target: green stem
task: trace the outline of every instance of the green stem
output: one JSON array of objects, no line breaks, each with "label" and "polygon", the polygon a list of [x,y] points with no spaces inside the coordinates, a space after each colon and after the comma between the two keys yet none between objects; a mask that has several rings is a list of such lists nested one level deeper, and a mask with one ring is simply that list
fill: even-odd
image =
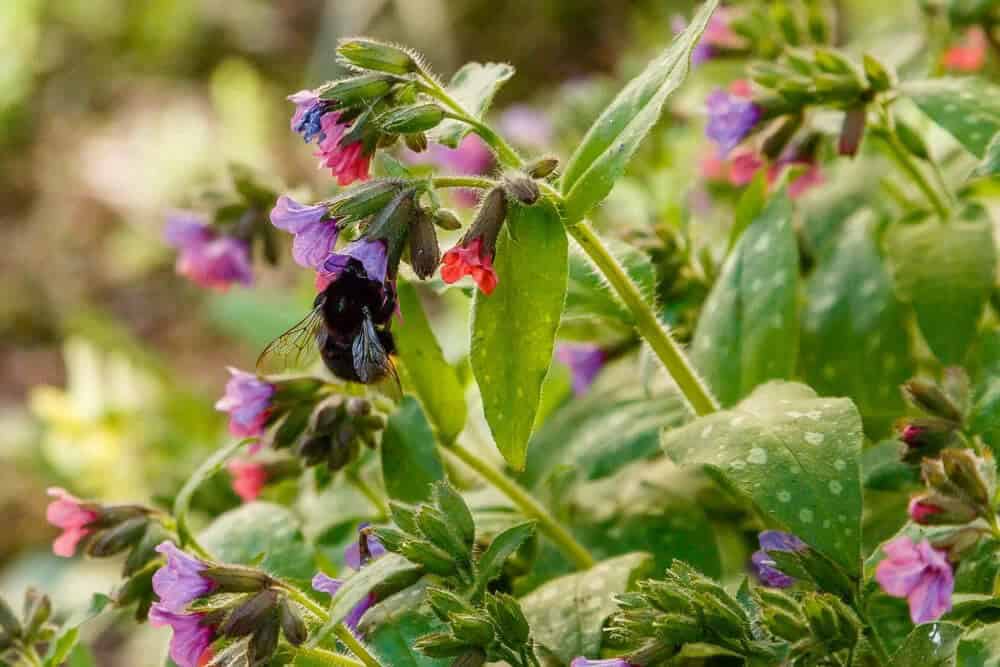
[{"label": "green stem", "polygon": [[447,177],[435,177],[430,180],[435,188],[460,188],[489,189],[494,187],[498,184],[490,179],[481,177],[461,176],[451,176]]},{"label": "green stem", "polygon": [[346,667],[363,667],[364,663],[358,661],[338,653],[324,649],[313,647],[298,646],[291,649],[297,654],[310,657],[324,662],[328,664],[336,665]]},{"label": "green stem", "polygon": [[381,521],[389,516],[389,507],[384,497],[365,481],[358,472],[354,471],[347,472],[347,478],[350,483],[369,500],[379,513]]},{"label": "green stem", "polygon": [[26,646],[22,654],[29,663],[34,666],[42,667],[43,662],[38,653],[33,646]]},{"label": "green stem", "polygon": [[[343,623],[338,623],[333,627],[333,632],[337,637],[360,661],[366,667],[382,667],[381,664]],[[290,597],[317,617],[324,623],[330,621],[330,616],[327,610],[302,591],[287,582],[282,581],[280,584]]]},{"label": "green stem", "polygon": [[949,214],[949,207],[929,181],[912,156],[899,139],[887,110],[883,109],[884,132],[879,134],[884,144],[888,148],[890,155],[897,164],[918,187],[939,216],[942,221],[947,221]]},{"label": "green stem", "polygon": [[540,530],[558,545],[561,549],[575,564],[580,569],[590,569],[596,562],[592,555],[535,499],[520,485],[491,464],[458,443],[440,447],[444,452],[449,453],[473,470],[511,500],[525,516],[538,522]]},{"label": "green stem", "polygon": [[855,600],[854,608],[865,627],[865,633],[868,637],[869,643],[878,655],[881,664],[887,666],[891,664],[891,660],[887,651],[870,620],[860,600]]},{"label": "green stem", "polygon": [[204,462],[189,478],[176,497],[173,510],[180,546],[188,548],[202,558],[212,559],[211,554],[197,541],[188,524],[188,516],[192,497],[202,483],[206,481],[223,468],[224,464],[246,444],[248,440],[240,440],[232,443],[218,450]]},{"label": "green stem", "polygon": [[592,228],[585,221],[566,228],[612,286],[635,318],[635,326],[639,333],[649,344],[674,380],[696,414],[700,416],[710,414],[720,409],[708,389],[692,367],[679,346],[672,338],[666,328],[659,320],[625,270],[604,245]]}]

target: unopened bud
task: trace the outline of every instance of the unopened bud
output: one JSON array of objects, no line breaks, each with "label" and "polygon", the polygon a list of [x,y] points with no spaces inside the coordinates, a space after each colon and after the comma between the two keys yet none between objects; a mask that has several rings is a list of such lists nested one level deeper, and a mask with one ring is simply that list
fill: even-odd
[{"label": "unopened bud", "polygon": [[23,614],[23,618],[25,625],[25,636],[31,638],[36,636],[38,632],[47,621],[51,615],[52,609],[51,601],[49,597],[33,588],[29,588],[25,593]]},{"label": "unopened bud", "polygon": [[451,667],[482,667],[486,662],[487,656],[483,650],[478,648],[473,648],[460,655],[452,662]]},{"label": "unopened bud", "polygon": [[137,543],[145,529],[149,519],[145,516],[138,516],[120,523],[113,527],[98,533],[88,544],[85,552],[93,558],[104,558],[112,556]]},{"label": "unopened bud", "polygon": [[838,154],[845,156],[855,156],[863,139],[867,117],[867,109],[864,105],[846,111],[843,121],[838,143]]},{"label": "unopened bud", "polygon": [[393,109],[379,116],[375,122],[382,131],[393,134],[407,134],[427,131],[437,126],[444,119],[444,110],[435,103],[424,103],[415,105]]},{"label": "unopened bud", "polygon": [[893,78],[891,74],[880,62],[870,55],[866,54],[863,57],[863,65],[867,81],[870,87],[877,92],[882,92],[890,89],[893,85]]},{"label": "unopened bud", "polygon": [[471,556],[470,549],[464,542],[450,527],[439,511],[424,505],[417,514],[417,521],[423,535],[433,544],[449,554],[454,559],[461,562],[467,562]]},{"label": "unopened bud", "polygon": [[320,98],[331,101],[338,107],[348,108],[362,105],[378,99],[389,93],[395,80],[391,77],[379,74],[365,74],[337,81],[321,92]]},{"label": "unopened bud", "polygon": [[824,3],[813,1],[808,3],[807,12],[807,21],[808,31],[813,42],[821,44],[830,42],[831,31],[830,20]]},{"label": "unopened bud", "polygon": [[976,456],[970,449],[962,449],[952,448],[942,451],[941,456],[945,471],[950,481],[971,499],[983,508],[988,508],[996,488],[996,478],[995,467],[991,458],[987,460]]},{"label": "unopened bud", "polygon": [[360,38],[354,38],[341,41],[337,49],[338,54],[348,65],[363,69],[371,70],[393,74],[404,74],[416,71],[417,64],[414,58],[403,48],[370,39]]},{"label": "unopened bud", "polygon": [[441,588],[427,588],[427,598],[432,610],[439,619],[446,622],[451,614],[469,614],[474,613],[474,608],[469,605],[469,603],[459,596],[452,592]]},{"label": "unopened bud", "polygon": [[446,230],[456,230],[461,228],[462,223],[458,216],[451,210],[442,208],[434,212],[434,223],[439,227]]},{"label": "unopened bud", "polygon": [[345,410],[348,415],[352,417],[359,417],[369,415],[372,410],[371,402],[366,399],[358,397],[352,397],[345,403]]},{"label": "unopened bud", "polygon": [[308,631],[305,623],[299,613],[292,604],[286,597],[282,597],[279,603],[278,612],[279,619],[282,631],[287,641],[294,646],[300,646],[308,637]]},{"label": "unopened bud", "polygon": [[913,522],[922,525],[952,525],[969,523],[976,518],[977,514],[976,508],[961,500],[945,496],[935,492],[921,494],[912,498],[908,506],[908,514]]},{"label": "unopened bud", "polygon": [[768,134],[763,143],[761,151],[766,157],[772,160],[776,160],[780,157],[791,140],[801,127],[803,120],[802,114],[794,114],[787,117],[779,123],[777,128]]},{"label": "unopened bud", "polygon": [[216,583],[219,592],[240,593],[257,592],[272,584],[271,577],[259,570],[247,567],[222,565],[224,566],[208,567],[201,571],[201,575]]},{"label": "unopened bud", "polygon": [[956,562],[960,561],[964,553],[979,543],[983,533],[978,526],[971,526],[957,530],[929,535],[928,539],[933,547],[938,549],[947,550],[951,561]]},{"label": "unopened bud", "polygon": [[457,565],[451,556],[440,548],[429,542],[421,540],[406,540],[400,545],[399,553],[412,562],[422,566],[429,572],[443,576],[449,576],[455,574],[457,570]]},{"label": "unopened bud", "polygon": [[855,74],[856,72],[853,64],[842,54],[837,51],[826,48],[817,48],[815,51],[815,61],[820,70],[827,73],[834,74]]},{"label": "unopened bud", "polygon": [[435,229],[431,216],[424,211],[420,211],[414,218],[409,232],[410,263],[417,276],[422,279],[426,279],[433,275],[437,269],[440,262],[440,249]]},{"label": "unopened bud", "polygon": [[537,179],[545,178],[551,175],[558,168],[559,162],[558,158],[551,156],[545,156],[534,161],[526,167],[526,171],[530,177]]},{"label": "unopened bud", "polygon": [[226,636],[236,638],[249,635],[260,629],[263,625],[274,612],[278,597],[278,593],[270,588],[254,595],[233,610],[219,628],[219,634]]},{"label": "unopened bud", "polygon": [[378,179],[349,189],[341,193],[330,202],[328,211],[330,216],[349,221],[361,220],[376,213],[384,208],[401,190],[403,182],[395,179]]},{"label": "unopened bud", "polygon": [[530,178],[520,175],[515,175],[505,179],[504,184],[506,190],[512,198],[516,199],[525,205],[530,206],[536,203],[540,195],[539,185]]},{"label": "unopened bud", "polygon": [[916,157],[922,160],[930,160],[930,154],[929,149],[923,137],[910,125],[901,119],[895,119],[895,126],[896,133],[900,141],[907,150]]},{"label": "unopened bud", "polygon": [[416,514],[417,510],[412,506],[392,500],[389,503],[391,517],[394,523],[403,531],[410,534],[419,534],[419,528],[416,522]]},{"label": "unopened bud", "polygon": [[519,645],[526,643],[530,637],[530,627],[517,600],[511,596],[503,593],[499,593],[488,597],[486,603],[489,613],[499,627],[502,636],[508,644]]},{"label": "unopened bud", "polygon": [[475,217],[468,230],[459,245],[467,246],[474,239],[481,238],[483,251],[489,257],[495,257],[497,237],[506,219],[507,211],[507,196],[503,187],[496,187],[489,191],[482,201]]},{"label": "unopened bud", "polygon": [[467,644],[449,633],[439,632],[422,636],[414,642],[414,648],[421,653],[432,658],[447,658],[459,656],[464,653],[471,647]]},{"label": "unopened bud", "polygon": [[438,506],[444,515],[449,525],[455,529],[467,547],[471,548],[475,540],[475,524],[470,509],[460,494],[449,484],[445,482],[441,482],[435,485],[435,498]]},{"label": "unopened bud", "polygon": [[268,665],[278,646],[280,623],[273,613],[261,620],[261,624],[254,633],[248,646],[248,665]]},{"label": "unopened bud", "polygon": [[762,610],[762,619],[765,626],[770,632],[780,638],[790,642],[795,642],[806,637],[809,632],[808,628],[795,616],[781,609],[767,608]]},{"label": "unopened bud", "polygon": [[904,383],[903,390],[905,397],[915,405],[928,413],[960,424],[964,418],[960,409],[944,392],[936,383],[922,378],[915,378]]},{"label": "unopened bud", "polygon": [[404,143],[408,149],[416,153],[420,153],[426,150],[428,146],[428,142],[426,134],[422,132],[417,132],[404,135]]},{"label": "unopened bud", "polygon": [[916,463],[924,458],[935,456],[944,448],[956,442],[958,429],[956,423],[936,417],[914,418],[901,421],[897,426],[899,439],[906,445],[902,455],[903,462]]},{"label": "unopened bud", "polygon": [[394,552],[398,552],[402,544],[406,539],[406,535],[399,531],[388,527],[379,527],[374,529],[374,534],[388,551]]},{"label": "unopened bud", "polygon": [[495,639],[495,629],[489,619],[474,613],[456,613],[449,617],[450,624],[453,634],[459,639],[473,646],[486,647]]}]

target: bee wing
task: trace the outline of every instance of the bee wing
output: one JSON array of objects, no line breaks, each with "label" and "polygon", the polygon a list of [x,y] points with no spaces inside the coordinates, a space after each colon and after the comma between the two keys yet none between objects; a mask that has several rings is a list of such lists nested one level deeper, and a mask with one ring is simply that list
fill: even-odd
[{"label": "bee wing", "polygon": [[393,362],[379,338],[371,319],[366,316],[359,333],[354,339],[352,347],[354,368],[361,382],[368,384],[373,383],[389,375],[393,376],[398,384],[399,378]]},{"label": "bee wing", "polygon": [[312,365],[318,356],[319,346],[316,337],[324,331],[324,321],[322,313],[322,304],[318,304],[309,314],[267,345],[258,357],[256,367],[258,372],[271,372],[278,373],[295,369],[303,369]]}]

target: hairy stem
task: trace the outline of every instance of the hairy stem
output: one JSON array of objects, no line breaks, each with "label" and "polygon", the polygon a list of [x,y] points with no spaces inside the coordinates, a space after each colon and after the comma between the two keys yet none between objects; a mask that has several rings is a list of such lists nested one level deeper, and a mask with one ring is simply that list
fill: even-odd
[{"label": "hairy stem", "polygon": [[649,344],[674,380],[696,414],[700,416],[712,413],[720,409],[708,389],[692,367],[679,346],[670,335],[665,326],[659,320],[634,283],[621,265],[609,251],[587,222],[567,226],[568,231],[609,282],[635,318],[635,326],[638,332]]},{"label": "hairy stem", "polygon": [[296,654],[306,656],[323,662],[327,664],[348,667],[364,667],[364,663],[353,659],[347,656],[324,649],[313,647],[298,646],[292,649]]},{"label": "hairy stem", "polygon": [[[361,663],[340,663],[344,664],[362,664],[366,667],[383,667],[377,658],[371,654],[361,641],[342,623],[337,623],[332,630],[339,640],[359,659]],[[281,582],[281,586],[291,598],[304,607],[324,623],[330,621],[330,616],[327,610],[298,588],[287,582]],[[315,637],[310,645],[325,638],[321,635]]]},{"label": "hairy stem", "polygon": [[881,113],[883,132],[878,133],[882,143],[888,150],[889,155],[922,192],[943,222],[948,220],[949,214],[949,207],[945,200],[927,178],[911,154],[902,143],[892,123],[889,111],[883,107]]},{"label": "hairy stem", "polygon": [[490,189],[498,184],[489,178],[468,176],[451,176],[447,177],[434,177],[431,181],[435,188],[459,188]]}]

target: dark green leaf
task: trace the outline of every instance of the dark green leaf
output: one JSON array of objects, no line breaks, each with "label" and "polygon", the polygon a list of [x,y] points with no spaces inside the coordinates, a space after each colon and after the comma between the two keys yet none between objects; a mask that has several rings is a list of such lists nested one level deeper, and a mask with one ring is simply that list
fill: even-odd
[{"label": "dark green leaf", "polygon": [[959,644],[956,663],[962,667],[1000,667],[1000,624],[993,624],[975,628],[967,631]]},{"label": "dark green leaf", "polygon": [[417,638],[430,633],[443,630],[442,624],[431,614],[410,610],[379,625],[367,635],[368,643],[372,646],[384,665],[395,667],[447,667],[453,660],[430,658],[414,650],[413,646]]},{"label": "dark green leaf", "polygon": [[722,404],[732,405],[758,385],[770,379],[790,378],[794,372],[798,347],[798,329],[796,318],[798,267],[798,251],[791,222],[792,210],[788,196],[783,191],[773,197],[761,214],[745,231],[724,265],[722,272],[705,303],[692,343],[692,359]]},{"label": "dark green leaf", "polygon": [[[514,74],[514,68],[504,63],[482,63],[469,62],[455,73],[447,87],[448,93],[468,112],[477,119],[481,119],[489,108],[496,93]],[[455,120],[447,119],[429,133],[431,139],[455,149],[471,129],[468,124]]]},{"label": "dark green leaf", "polygon": [[854,405],[847,399],[820,398],[807,386],[791,383],[773,382],[759,388],[733,409],[700,418],[688,425],[664,434],[664,448],[679,464],[704,466],[751,498],[762,512],[855,576],[860,572],[860,527],[862,507],[859,458],[863,439],[860,417]]},{"label": "dark green leaf", "polygon": [[903,87],[904,94],[908,95],[924,113],[961,143],[969,151],[981,159],[986,156],[988,146],[1000,128],[1000,88],[980,79],[970,77],[958,79],[943,78],[909,83]]},{"label": "dark green leaf", "polygon": [[484,411],[498,449],[513,468],[522,469],[525,464],[528,440],[531,434],[541,397],[541,389],[550,364],[565,297],[567,274],[567,239],[558,212],[547,199],[530,208],[512,204],[508,222],[499,238],[495,264],[499,284],[489,297],[477,291],[473,307],[471,353],[471,365],[482,394]]},{"label": "dark green leaf", "polygon": [[487,585],[500,574],[506,560],[528,539],[535,534],[535,522],[524,522],[511,527],[495,536],[487,549],[478,560],[476,579],[477,590],[485,590]]},{"label": "dark green leaf", "polygon": [[953,623],[936,622],[923,624],[915,627],[898,651],[892,656],[891,667],[951,667],[956,665],[956,651],[962,632],[962,627]]},{"label": "dark green leaf", "polygon": [[1000,176],[1000,131],[993,138],[987,146],[982,160],[973,171],[969,178],[994,177]]},{"label": "dark green leaf", "polygon": [[384,484],[388,495],[393,499],[409,503],[418,503],[430,498],[433,483],[444,479],[444,470],[438,454],[435,438],[419,403],[411,397],[405,397],[396,411],[389,418],[382,437],[380,451]]},{"label": "dark green leaf", "polygon": [[409,282],[398,281],[398,293],[401,321],[394,329],[394,337],[405,368],[406,378],[413,386],[429,419],[443,442],[447,443],[453,441],[464,427],[467,411],[463,387],[454,368],[446,361],[428,321],[416,290]]},{"label": "dark green leaf", "polygon": [[594,123],[567,163],[561,183],[561,190],[565,198],[566,216],[569,223],[576,223],[604,199],[624,172],[627,164],[643,139],[658,119],[666,99],[685,79],[689,70],[691,53],[702,35],[717,4],[717,0],[710,0],[701,7],[685,30],[677,36],[669,47],[646,67],[644,71],[627,85]]}]

